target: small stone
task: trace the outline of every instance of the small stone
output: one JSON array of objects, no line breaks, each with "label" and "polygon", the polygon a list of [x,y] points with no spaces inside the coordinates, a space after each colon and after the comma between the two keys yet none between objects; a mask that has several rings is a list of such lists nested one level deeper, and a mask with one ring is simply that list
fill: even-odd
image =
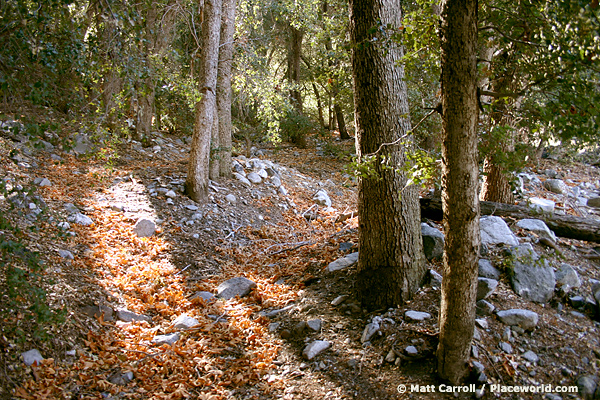
[{"label": "small stone", "polygon": [[133,380],[134,376],[133,372],[129,371],[125,372],[124,373],[119,371],[115,373],[108,378],[108,381],[113,384],[118,385],[124,386],[125,385]]},{"label": "small stone", "polygon": [[203,291],[199,291],[194,294],[191,299],[198,298],[202,299],[203,301],[208,302],[214,299],[215,297],[211,292]]},{"label": "small stone", "polygon": [[72,214],[66,219],[70,222],[84,226],[89,226],[93,224],[93,220],[87,216],[79,212]]},{"label": "small stone", "polygon": [[436,271],[432,269],[429,270],[430,278],[430,282],[433,288],[434,287],[441,287],[443,279],[442,275],[440,274]]},{"label": "small stone", "polygon": [[220,284],[217,288],[217,296],[226,299],[230,299],[237,296],[243,297],[249,294],[251,290],[257,287],[256,283],[244,277],[236,277],[228,280]]},{"label": "small stone", "polygon": [[322,321],[319,319],[313,319],[308,321],[307,320],[306,324],[310,329],[316,332],[319,332],[321,329]]},{"label": "small stone", "polygon": [[313,199],[317,204],[322,205],[327,207],[331,207],[332,206],[332,202],[327,193],[324,189],[320,189],[313,197]]},{"label": "small stone", "polygon": [[338,259],[330,263],[327,268],[327,272],[332,272],[347,268],[357,263],[358,261],[358,257],[359,253],[355,252],[347,255],[347,256]]},{"label": "small stone", "polygon": [[161,345],[164,344],[172,345],[177,342],[180,338],[180,334],[181,333],[177,332],[175,333],[164,335],[158,335],[153,338],[152,341],[153,344]]},{"label": "small stone", "polygon": [[260,184],[262,181],[262,180],[261,176],[254,172],[252,172],[247,175],[247,180],[248,180],[252,183],[256,184]]},{"label": "small stone", "polygon": [[274,333],[272,332],[276,332],[279,328],[281,324],[277,322],[272,322],[274,323],[269,323],[268,328],[269,332]]},{"label": "small stone", "polygon": [[425,312],[421,312],[412,310],[407,310],[404,315],[407,319],[411,321],[420,322],[425,320],[431,318],[431,314]]},{"label": "small stone", "polygon": [[322,352],[326,350],[331,346],[330,342],[322,340],[317,340],[304,347],[303,354],[304,358],[310,361],[315,357]]},{"label": "small stone", "polygon": [[484,318],[477,318],[479,319],[475,319],[475,323],[481,328],[484,329],[488,329],[489,326],[488,321]]},{"label": "small stone", "polygon": [[184,330],[192,328],[200,324],[199,323],[195,318],[191,317],[186,314],[183,314],[178,317],[172,322],[172,326],[176,329]]},{"label": "small stone", "polygon": [[577,295],[570,298],[569,300],[572,307],[577,308],[583,307],[585,304],[585,299],[581,296]]},{"label": "small stone", "polygon": [[165,193],[165,196],[171,199],[176,198],[177,196],[176,192],[172,190],[170,190]]},{"label": "small stone", "polygon": [[38,349],[33,349],[28,351],[21,354],[24,363],[28,366],[35,365],[39,365],[44,359]]},{"label": "small stone", "polygon": [[231,194],[229,194],[225,196],[225,200],[229,202],[230,203],[236,203],[237,199],[235,195]]},{"label": "small stone", "polygon": [[121,321],[127,322],[138,321],[151,321],[151,318],[147,316],[138,314],[125,309],[117,309],[116,312],[116,317]]},{"label": "small stone", "polygon": [[185,205],[185,208],[189,210],[194,211],[198,210],[198,206],[197,206],[193,204],[187,204],[189,205]]},{"label": "small stone", "polygon": [[504,342],[500,342],[499,345],[500,349],[506,353],[508,354],[512,354],[513,350],[512,346],[508,343]]},{"label": "small stone", "polygon": [[155,234],[156,228],[156,224],[151,220],[144,218],[138,220],[133,229],[134,233],[139,237],[149,237]]},{"label": "small stone", "polygon": [[235,178],[247,186],[251,186],[252,184],[246,177],[239,173],[236,172],[232,174]]},{"label": "small stone", "polygon": [[561,289],[562,292],[566,294],[570,292],[572,289],[581,287],[581,282],[577,273],[571,265],[564,263],[562,263],[559,269],[556,273],[556,286]]},{"label": "small stone", "polygon": [[395,362],[396,356],[396,355],[393,349],[391,349],[386,356],[385,359],[386,362],[391,363]]},{"label": "small stone", "polygon": [[337,306],[343,303],[348,297],[348,295],[341,295],[337,297],[331,302],[332,307],[333,306]]},{"label": "small stone", "polygon": [[364,343],[370,341],[370,340],[376,332],[380,330],[380,324],[381,318],[379,317],[374,317],[372,322],[366,325],[362,335],[361,338],[361,343]]},{"label": "small stone", "polygon": [[550,230],[544,221],[537,219],[523,219],[518,221],[516,225],[521,228],[527,230],[536,234],[541,237],[545,237],[550,239],[556,242],[556,237],[553,231]]},{"label": "small stone", "polygon": [[416,347],[411,345],[412,346],[407,346],[404,350],[405,354],[410,357],[414,357],[418,355],[419,352],[417,348]]},{"label": "small stone", "polygon": [[522,354],[522,357],[526,360],[533,363],[537,363],[539,361],[539,357],[532,351],[530,350]]},{"label": "small stone", "polygon": [[506,223],[502,218],[495,216],[488,216],[480,218],[481,239],[481,243],[485,245],[491,245],[504,244],[512,246],[517,246],[519,243],[517,237],[512,232]]},{"label": "small stone", "polygon": [[65,221],[61,222],[60,221],[57,225],[58,228],[64,231],[66,231],[70,229],[71,227],[69,223]]},{"label": "small stone", "polygon": [[43,178],[38,184],[38,186],[43,187],[48,187],[52,186],[52,184],[50,180],[46,178]]},{"label": "small stone", "polygon": [[259,175],[262,179],[266,179],[270,176],[269,175],[266,170],[261,168],[257,171],[257,175]]},{"label": "small stone", "polygon": [[282,184],[281,179],[277,176],[272,176],[271,179],[271,184],[276,187],[279,188]]},{"label": "small stone", "polygon": [[484,372],[485,368],[483,364],[477,361],[473,361],[472,364],[475,371],[479,374],[483,372]]},{"label": "small stone", "polygon": [[58,252],[59,256],[65,259],[73,260],[74,259],[74,255],[69,251],[60,249]]}]

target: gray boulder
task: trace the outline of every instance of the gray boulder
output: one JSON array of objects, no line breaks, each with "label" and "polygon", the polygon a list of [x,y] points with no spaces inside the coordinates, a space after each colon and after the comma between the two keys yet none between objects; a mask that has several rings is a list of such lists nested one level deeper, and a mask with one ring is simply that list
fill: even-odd
[{"label": "gray boulder", "polygon": [[322,352],[326,350],[331,346],[330,342],[322,340],[316,340],[305,347],[303,351],[303,355],[306,360],[311,360],[315,357]]},{"label": "gray boulder", "polygon": [[147,316],[138,314],[130,311],[126,309],[117,309],[116,311],[116,315],[117,319],[118,319],[125,322],[142,321],[151,321],[151,318]]},{"label": "gray boulder", "polygon": [[497,316],[500,320],[503,323],[510,326],[518,326],[525,330],[533,330],[537,326],[538,320],[538,314],[534,312],[529,310],[517,309],[510,309],[497,312]]},{"label": "gray boulder", "polygon": [[490,296],[494,291],[498,285],[498,281],[493,279],[479,277],[478,280],[477,296],[476,300],[482,300]]},{"label": "gray boulder", "polygon": [[358,261],[358,252],[356,252],[347,255],[347,256],[338,259],[330,263],[327,268],[327,272],[332,272],[347,268],[357,263]]},{"label": "gray boulder", "polygon": [[217,296],[226,299],[230,299],[237,296],[243,297],[249,294],[251,290],[257,287],[256,283],[244,277],[236,277],[228,280],[224,282],[217,287]]},{"label": "gray boulder", "polygon": [[519,243],[517,237],[512,232],[502,218],[495,216],[488,216],[480,218],[481,239],[481,243],[487,246],[491,246],[499,244],[504,244],[512,246],[517,246]]},{"label": "gray boulder", "polygon": [[405,318],[411,321],[420,322],[425,320],[431,318],[431,314],[430,314],[426,312],[422,312],[411,310],[409,310],[405,312]]},{"label": "gray boulder", "polygon": [[556,286],[565,294],[570,293],[571,289],[578,288],[582,285],[579,277],[577,273],[573,267],[568,264],[562,263],[560,267],[556,273]]},{"label": "gray boulder", "polygon": [[519,221],[518,221],[516,225],[521,228],[532,232],[536,234],[541,237],[545,237],[551,239],[556,242],[556,237],[554,233],[547,226],[544,221],[537,219],[524,219]]},{"label": "gray boulder", "polygon": [[487,278],[497,280],[499,279],[501,274],[499,270],[493,266],[489,260],[485,259],[479,259],[478,263],[478,267],[479,271],[478,273],[479,277]]},{"label": "gray boulder", "polygon": [[441,259],[443,257],[444,241],[444,234],[438,230],[425,223],[421,223],[421,228],[423,244],[424,252],[427,260]]},{"label": "gray boulder", "polygon": [[262,181],[262,180],[261,176],[254,172],[250,172],[247,176],[247,179],[252,183],[256,184],[260,184]]},{"label": "gray boulder", "polygon": [[568,192],[568,188],[564,181],[563,181],[559,179],[549,179],[544,182],[544,188],[545,188],[550,191],[557,194],[565,194]]},{"label": "gray boulder", "polygon": [[511,279],[511,283],[514,291],[520,296],[528,300],[540,303],[546,303],[552,298],[556,284],[556,278],[553,268],[549,265],[548,261],[539,257],[530,244],[524,244],[511,249],[513,256],[513,273]]}]

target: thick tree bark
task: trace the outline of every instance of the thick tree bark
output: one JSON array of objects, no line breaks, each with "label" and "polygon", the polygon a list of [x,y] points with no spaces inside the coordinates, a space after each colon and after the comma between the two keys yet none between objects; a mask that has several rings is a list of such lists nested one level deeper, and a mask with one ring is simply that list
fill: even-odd
[{"label": "thick tree bark", "polygon": [[[500,203],[482,201],[480,204],[481,215],[493,215],[521,219],[530,218],[543,220],[556,235],[562,237],[595,242],[600,242],[600,220],[564,215],[558,215],[551,213],[540,213],[530,208],[519,206]],[[420,200],[422,217],[438,221],[442,219],[442,202],[438,199],[424,198]]]},{"label": "thick tree bark", "polygon": [[336,116],[337,123],[339,134],[340,132],[340,139],[342,140],[346,140],[351,138],[348,133],[346,126],[344,117],[342,109],[340,105],[336,102],[334,105],[334,109]]},{"label": "thick tree bark", "polygon": [[221,33],[220,42],[218,71],[217,86],[217,105],[219,124],[219,146],[218,150],[219,176],[225,178],[230,178],[232,174],[231,166],[232,166],[231,156],[232,144],[232,125],[231,102],[232,97],[231,88],[231,75],[234,49],[235,17],[237,0],[224,0],[223,5]]},{"label": "thick tree bark", "polygon": [[221,16],[221,0],[204,0],[204,19],[202,23],[202,34],[201,41],[202,47],[201,58],[199,62],[199,85],[202,96],[201,100],[196,104],[194,129],[188,167],[188,174],[185,185],[187,194],[195,201],[200,202],[205,201],[208,194],[209,168],[211,133],[216,112],[216,88]]},{"label": "thick tree bark", "polygon": [[441,29],[442,57],[442,71],[441,80],[443,127],[444,135],[442,149],[442,184],[443,222],[446,235],[444,250],[444,276],[442,287],[439,323],[440,327],[439,343],[437,351],[438,371],[441,378],[457,386],[467,376],[470,351],[474,328],[479,246],[480,242],[478,188],[477,125],[478,116],[476,48],[477,42],[477,0],[445,0],[442,4]]},{"label": "thick tree bark", "polygon": [[[403,54],[402,48],[394,43],[386,43],[372,31],[379,24],[396,28],[401,27],[401,0],[350,0],[352,56],[355,104],[356,136],[359,160],[364,162],[375,153],[375,162],[371,164],[378,178],[364,176],[359,179],[359,256],[356,283],[357,295],[363,306],[369,309],[379,309],[402,304],[411,297],[421,284],[426,272],[421,237],[417,188],[413,186],[404,187],[408,178],[400,171],[406,160],[402,145],[382,145],[395,141],[410,130],[410,121],[405,116],[409,114],[403,67],[397,65]],[[382,165],[383,157],[389,162],[388,167]]]}]

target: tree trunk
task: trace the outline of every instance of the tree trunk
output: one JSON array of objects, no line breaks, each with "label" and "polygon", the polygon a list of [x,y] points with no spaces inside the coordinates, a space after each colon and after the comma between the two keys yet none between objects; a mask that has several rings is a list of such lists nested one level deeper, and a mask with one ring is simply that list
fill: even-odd
[{"label": "tree trunk", "polygon": [[229,178],[233,175],[231,169],[232,163],[231,159],[232,143],[232,125],[231,102],[232,97],[231,88],[231,75],[234,47],[233,43],[235,30],[235,26],[236,0],[224,0],[222,18],[217,85],[217,104],[219,124],[219,147],[218,151],[219,169],[219,176],[225,178]]},{"label": "tree trunk", "polygon": [[[220,166],[219,162],[220,150],[220,138],[219,133],[220,123],[218,113],[218,96],[215,101],[215,113],[213,117],[213,124],[211,130],[210,156],[209,159],[209,178],[214,181],[218,180],[219,176],[219,170]],[[218,95],[218,85],[217,87],[217,97]]]},{"label": "tree trunk", "polygon": [[437,351],[439,377],[456,386],[468,375],[468,364],[474,327],[480,233],[479,223],[477,135],[478,105],[477,101],[477,0],[445,0],[442,4],[441,29],[442,54],[441,58],[442,72],[441,79],[443,128],[444,134],[442,150],[442,188],[443,220],[446,237],[444,249],[444,276],[442,287],[439,323],[440,328],[439,343]]},{"label": "tree trunk", "polygon": [[302,98],[300,88],[300,67],[302,43],[304,33],[302,29],[297,29],[290,24],[289,26],[288,49],[287,58],[288,66],[287,75],[288,81],[291,87],[290,92],[290,100],[294,108],[301,114],[303,113]]},{"label": "tree trunk", "polygon": [[[396,63],[402,58],[403,50],[399,45],[385,43],[380,36],[376,42],[372,28],[380,24],[398,29],[401,25],[401,0],[350,0],[350,7],[352,54],[358,157],[364,163],[374,152],[375,162],[371,164],[378,178],[364,176],[359,179],[359,256],[356,283],[357,297],[367,309],[379,309],[396,306],[408,300],[421,284],[426,272],[421,237],[417,187],[413,186],[404,187],[408,179],[401,170],[406,160],[403,148],[399,145],[383,146],[378,150],[383,143],[392,143],[411,129],[408,118],[399,116],[408,115],[407,89],[404,80],[404,69]],[[383,156],[389,161],[389,168],[382,165]]]},{"label": "tree trunk", "polygon": [[324,130],[328,127],[325,123],[322,104],[320,94],[315,83],[313,82],[312,81],[312,85],[315,96],[317,103],[318,113],[320,125]]},{"label": "tree trunk", "polygon": [[188,174],[185,185],[187,193],[193,201],[204,202],[208,194],[209,168],[211,133],[216,112],[216,88],[221,15],[221,0],[205,0],[204,4],[201,41],[202,49],[199,65],[199,85],[202,96],[201,100],[196,104],[195,115],[195,122],[188,167]]},{"label": "tree trunk", "polygon": [[[528,207],[491,202],[480,201],[480,211],[482,215],[492,215],[521,219],[530,218],[543,220],[555,234],[561,237],[590,241],[600,243],[600,221],[590,218],[585,218],[567,215],[558,215],[551,213],[542,213]],[[420,200],[422,217],[438,221],[442,219],[442,202],[438,199],[424,198]]]},{"label": "tree trunk", "polygon": [[343,112],[340,105],[336,102],[334,105],[334,109],[336,116],[337,124],[340,135],[340,139],[345,140],[350,139],[350,137],[347,131],[347,130],[344,118]]}]

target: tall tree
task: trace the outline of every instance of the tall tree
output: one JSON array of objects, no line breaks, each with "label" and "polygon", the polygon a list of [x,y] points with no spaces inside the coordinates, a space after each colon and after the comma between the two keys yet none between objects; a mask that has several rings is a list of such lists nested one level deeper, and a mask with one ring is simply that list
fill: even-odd
[{"label": "tall tree", "polygon": [[478,105],[477,92],[477,22],[478,0],[445,0],[442,4],[441,38],[442,48],[442,73],[441,77],[443,128],[443,155],[442,200],[446,238],[444,252],[444,269],[440,315],[440,339],[437,353],[439,376],[457,385],[467,374],[467,365],[474,328],[475,306],[477,283],[477,265],[480,239],[479,222],[477,138]]},{"label": "tall tree", "polygon": [[194,131],[191,146],[187,177],[185,185],[186,192],[194,201],[203,202],[208,194],[209,169],[211,134],[216,116],[216,91],[221,20],[222,0],[205,0],[203,10],[203,17],[201,37],[201,58],[198,66],[199,70],[198,84],[202,95],[201,99],[196,105]]},{"label": "tall tree", "polygon": [[405,148],[410,143],[407,95],[407,91],[403,78],[403,67],[397,64],[404,54],[401,46],[386,39],[382,32],[397,31],[401,26],[401,0],[350,0],[350,25],[354,86],[356,134],[358,157],[361,162],[372,160],[373,174],[361,177],[359,183],[359,243],[360,249],[356,284],[358,297],[363,305],[371,310],[402,304],[417,290],[425,274],[425,266],[420,227],[420,213],[417,188],[411,185],[406,187],[407,179],[402,169],[406,161]]},{"label": "tall tree", "polygon": [[231,90],[232,66],[234,50],[235,17],[237,0],[224,0],[223,6],[219,56],[217,87],[217,107],[219,123],[219,150],[218,154],[219,166],[219,176],[227,178],[231,176],[232,119],[231,112],[231,103],[232,95]]}]

